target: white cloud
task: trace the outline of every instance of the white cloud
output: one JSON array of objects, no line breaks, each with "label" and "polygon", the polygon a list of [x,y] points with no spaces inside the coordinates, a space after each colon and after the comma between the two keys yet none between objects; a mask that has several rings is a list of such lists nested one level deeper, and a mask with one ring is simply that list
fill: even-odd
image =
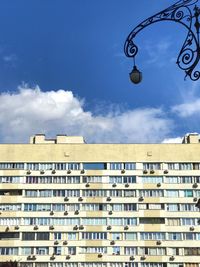
[{"label": "white cloud", "polygon": [[83,135],[87,142],[95,142],[99,143],[103,142],[112,143],[120,142],[124,143],[139,142],[160,142],[169,134],[173,126],[173,122],[167,118],[161,109],[151,108],[143,108],[120,112],[119,110],[115,112],[110,109],[106,115],[95,115],[90,111],[84,110],[84,101],[74,96],[72,92],[63,90],[42,92],[38,86],[34,88],[29,88],[26,86],[20,86],[16,93],[4,93],[0,94],[0,134],[1,142],[27,142],[29,137],[36,133],[44,133],[49,137],[53,137],[57,134],[63,133],[69,135]]},{"label": "white cloud", "polygon": [[199,115],[200,109],[200,100],[198,97],[197,99],[190,102],[184,103],[177,105],[173,106],[172,109],[173,112],[177,113],[177,115],[184,118],[187,117],[195,115]]},{"label": "white cloud", "polygon": [[177,137],[173,138],[167,138],[162,141],[162,143],[182,143],[183,137]]}]

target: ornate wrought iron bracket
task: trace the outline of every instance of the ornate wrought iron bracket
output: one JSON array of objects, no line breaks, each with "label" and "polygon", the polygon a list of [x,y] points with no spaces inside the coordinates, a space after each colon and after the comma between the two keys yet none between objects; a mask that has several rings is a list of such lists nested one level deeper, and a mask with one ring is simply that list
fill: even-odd
[{"label": "ornate wrought iron bracket", "polygon": [[184,70],[186,74],[185,77],[189,76],[191,80],[195,81],[200,78],[200,71],[195,69],[200,59],[199,33],[200,29],[199,14],[200,16],[200,8],[196,6],[197,0],[179,0],[178,2],[162,11],[152,16],[145,20],[133,29],[127,38],[124,47],[124,51],[127,57],[131,57],[134,59],[138,52],[138,48],[134,42],[135,37],[139,32],[148,26],[161,21],[173,21],[181,24],[188,29],[187,35],[182,47],[177,58],[177,64],[180,69]]}]

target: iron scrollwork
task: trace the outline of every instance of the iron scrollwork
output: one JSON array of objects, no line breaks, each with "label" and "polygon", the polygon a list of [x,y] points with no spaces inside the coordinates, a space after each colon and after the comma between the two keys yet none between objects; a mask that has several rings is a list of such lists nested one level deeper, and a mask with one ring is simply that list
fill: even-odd
[{"label": "iron scrollwork", "polygon": [[200,78],[200,71],[195,69],[198,63],[200,58],[199,35],[200,25],[199,21],[200,9],[196,6],[197,0],[180,0],[171,6],[160,12],[152,16],[145,20],[133,29],[127,38],[125,42],[124,49],[125,55],[134,59],[138,51],[138,46],[134,43],[134,39],[139,32],[148,26],[161,21],[171,21],[179,23],[186,27],[187,31],[187,36],[185,40],[177,58],[177,64],[180,69],[184,70],[186,74],[185,77],[189,76],[191,80],[195,81]]}]

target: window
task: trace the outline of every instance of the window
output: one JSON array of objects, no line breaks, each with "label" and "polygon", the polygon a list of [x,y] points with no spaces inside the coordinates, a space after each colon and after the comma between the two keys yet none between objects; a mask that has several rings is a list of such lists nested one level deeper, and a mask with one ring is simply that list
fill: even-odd
[{"label": "window", "polygon": [[192,170],[192,163],[179,163],[179,170]]},{"label": "window", "polygon": [[18,248],[14,247],[0,247],[0,255],[18,255]]},{"label": "window", "polygon": [[53,247],[53,253],[56,255],[61,255],[62,248],[60,247],[62,246],[56,246],[58,247]]},{"label": "window", "polygon": [[142,248],[141,246],[140,250],[142,255],[149,255],[153,256],[160,255],[166,255],[166,248],[161,248],[153,247],[147,248],[149,247],[144,247]]},{"label": "window", "polygon": [[122,163],[110,163],[110,170],[120,170],[125,169],[122,167],[124,167]]},{"label": "window", "polygon": [[140,239],[143,240],[164,240],[166,239],[166,235],[165,233],[157,232],[142,232],[144,233],[140,233]]},{"label": "window", "polygon": [[106,163],[83,163],[83,169],[90,170],[105,170],[106,168]]},{"label": "window", "polygon": [[123,209],[123,204],[111,204],[110,207],[111,205],[111,210],[114,211],[122,211]]},{"label": "window", "polygon": [[166,176],[165,180],[167,184],[168,183],[174,183],[172,184],[176,183],[175,184],[179,183],[179,177],[177,176],[172,176],[174,177],[170,176]]},{"label": "window", "polygon": [[199,256],[200,254],[200,248],[199,247],[193,248],[195,247],[191,248],[184,248],[184,255],[187,256],[191,256],[189,255],[195,256]]},{"label": "window", "polygon": [[83,183],[102,183],[102,178],[104,177],[100,176],[83,176]]},{"label": "window", "polygon": [[122,190],[108,190],[110,198],[111,197],[122,197]]},{"label": "window", "polygon": [[198,225],[197,218],[182,218],[181,221],[181,225]]},{"label": "window", "polygon": [[19,239],[19,233],[11,232],[0,232],[0,240],[15,239]]},{"label": "window", "polygon": [[124,190],[124,197],[136,197],[136,190]]},{"label": "window", "polygon": [[49,232],[39,232],[37,233],[36,234],[36,240],[49,240]]},{"label": "window", "polygon": [[120,247],[118,246],[113,246],[112,249],[112,253],[116,255],[120,255]]},{"label": "window", "polygon": [[179,170],[179,164],[177,163],[168,163],[167,166],[168,164],[168,169],[171,170]]},{"label": "window", "polygon": [[124,211],[136,211],[137,209],[137,207],[135,203],[130,203],[132,204],[124,204]]},{"label": "window", "polygon": [[121,240],[121,237],[122,233],[116,232],[112,233],[111,234],[111,239],[114,240]]},{"label": "window", "polygon": [[72,246],[74,247],[68,247],[68,254],[72,255],[76,255],[76,247]]},{"label": "window", "polygon": [[86,239],[87,241],[87,239],[92,240],[103,240],[107,239],[107,233],[105,232],[83,232],[82,235],[82,239]]},{"label": "window", "polygon": [[54,240],[61,240],[62,238],[62,233],[60,232],[55,232],[54,235]]},{"label": "window", "polygon": [[81,253],[88,253],[86,254],[91,253],[107,253],[107,248],[105,247],[81,247],[80,250],[81,248]]},{"label": "window", "polygon": [[177,233],[175,232],[173,233],[168,233],[168,240],[182,240],[182,236],[181,233]]},{"label": "window", "polygon": [[146,170],[160,170],[161,168],[161,163],[143,163],[143,169]]},{"label": "window", "polygon": [[107,219],[105,218],[82,218],[82,224],[87,225],[106,225],[107,223]]},{"label": "window", "polygon": [[137,225],[137,218],[124,218],[124,225]]},{"label": "window", "polygon": [[121,218],[109,218],[109,224],[111,225],[115,225],[122,226],[123,224],[123,219]]},{"label": "window", "polygon": [[24,168],[24,163],[0,163],[0,169],[19,169],[23,170]]},{"label": "window", "polygon": [[124,236],[125,240],[137,240],[137,233],[133,232],[128,232],[130,233],[124,233]]},{"label": "window", "polygon": [[122,183],[122,178],[124,177],[120,176],[110,176],[109,179],[109,183]]},{"label": "window", "polygon": [[184,190],[184,197],[193,197],[193,190]]},{"label": "window", "polygon": [[141,224],[165,224],[165,219],[163,218],[139,218],[140,225]]},{"label": "window", "polygon": [[139,180],[140,178],[142,183],[148,183],[146,184],[151,183],[155,183],[155,184],[159,183],[163,183],[163,177],[159,176],[151,176],[153,177],[149,176],[151,177],[145,176],[141,176],[143,177],[139,177]]},{"label": "window", "polygon": [[129,170],[135,170],[136,168],[136,163],[124,163],[124,169]]},{"label": "window", "polygon": [[36,254],[39,255],[45,255],[49,254],[49,248],[47,247],[36,247]]},{"label": "window", "polygon": [[181,177],[180,178],[180,183],[193,183],[193,177],[185,176]]},{"label": "window", "polygon": [[163,194],[163,190],[139,190],[139,196],[148,197],[163,197],[164,193]]},{"label": "window", "polygon": [[1,176],[0,179],[0,183],[20,183],[21,177],[17,176],[16,177],[14,176]]},{"label": "window", "polygon": [[25,196],[28,197],[37,197],[37,190],[25,190]]},{"label": "window", "polygon": [[174,198],[175,197],[179,197],[179,190],[166,190],[166,197]]},{"label": "window", "polygon": [[136,176],[125,176],[123,177],[124,183],[136,183]]},{"label": "window", "polygon": [[21,204],[0,204],[0,211],[17,211],[21,210]]},{"label": "window", "polygon": [[29,255],[34,254],[34,248],[32,247],[22,247],[21,250],[21,254],[24,255]]},{"label": "window", "polygon": [[23,232],[22,235],[22,240],[35,240],[35,233],[31,232]]},{"label": "window", "polygon": [[84,197],[106,197],[107,195],[107,190],[82,190],[82,193]]},{"label": "window", "polygon": [[180,219],[178,218],[170,218],[166,219],[167,221],[167,225],[170,226],[179,226],[180,224]]},{"label": "window", "polygon": [[77,233],[72,233],[74,232],[69,233],[68,231],[67,236],[68,234],[68,240],[76,240],[77,238]]},{"label": "window", "polygon": [[124,247],[124,251],[125,255],[136,255],[137,253],[137,247]]},{"label": "window", "polygon": [[167,211],[179,211],[180,209],[179,208],[179,204],[166,204],[167,208]]}]

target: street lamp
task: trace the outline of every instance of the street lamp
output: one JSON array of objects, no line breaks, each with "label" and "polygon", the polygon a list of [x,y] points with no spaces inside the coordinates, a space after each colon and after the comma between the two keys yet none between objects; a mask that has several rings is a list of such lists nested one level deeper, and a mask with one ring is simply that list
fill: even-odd
[{"label": "street lamp", "polygon": [[199,39],[200,21],[199,23],[200,8],[196,4],[199,0],[179,0],[178,2],[162,11],[152,16],[145,20],[134,28],[128,36],[125,42],[124,47],[124,52],[127,57],[132,57],[134,61],[134,66],[132,71],[130,74],[130,78],[133,83],[139,83],[142,79],[142,74],[137,68],[135,64],[135,58],[138,52],[138,48],[134,42],[134,39],[139,32],[148,26],[161,21],[173,21],[181,24],[188,30],[187,35],[182,47],[177,58],[177,64],[179,68],[185,71],[185,79],[188,75],[192,81],[197,81],[200,77],[200,71],[195,69],[200,59],[200,48]]}]

